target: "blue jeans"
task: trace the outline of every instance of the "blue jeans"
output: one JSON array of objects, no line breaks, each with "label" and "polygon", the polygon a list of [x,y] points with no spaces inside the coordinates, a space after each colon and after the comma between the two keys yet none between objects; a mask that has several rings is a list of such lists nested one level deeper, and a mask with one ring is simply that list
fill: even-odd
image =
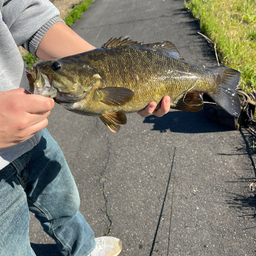
[{"label": "blue jeans", "polygon": [[30,245],[29,238],[29,210],[34,213],[36,217],[41,223],[45,232],[49,234],[56,242],[59,250],[64,256],[85,256],[89,254],[95,246],[95,241],[94,234],[89,225],[79,211],[80,198],[74,180],[64,157],[58,145],[45,128],[42,138],[38,145],[33,149],[20,157],[0,171],[0,252],[1,256],[26,256],[35,255]]}]

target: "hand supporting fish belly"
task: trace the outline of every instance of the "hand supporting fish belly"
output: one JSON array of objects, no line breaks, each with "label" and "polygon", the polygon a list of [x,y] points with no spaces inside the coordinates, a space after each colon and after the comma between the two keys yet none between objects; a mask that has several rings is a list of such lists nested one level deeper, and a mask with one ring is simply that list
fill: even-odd
[{"label": "hand supporting fish belly", "polygon": [[56,60],[38,62],[31,68],[26,69],[30,87],[30,93],[37,94],[52,98],[66,109],[79,114],[99,116],[105,125],[113,132],[117,132],[121,126],[127,123],[126,113],[139,111],[144,108],[151,102],[160,103],[163,97],[169,95],[171,103],[171,108],[187,111],[200,111],[203,106],[202,93],[207,94],[219,105],[231,115],[238,116],[240,112],[240,102],[236,91],[240,78],[240,73],[234,69],[223,67],[204,68],[186,63],[174,45],[170,41],[148,44],[134,42],[128,39],[111,39],[100,48],[90,51]]},{"label": "hand supporting fish belly", "polygon": [[152,114],[156,116],[157,117],[161,117],[165,115],[165,114],[169,112],[170,108],[170,97],[168,96],[164,96],[164,97],[158,105],[156,102],[150,102],[144,109],[137,112],[141,117],[146,117]]}]

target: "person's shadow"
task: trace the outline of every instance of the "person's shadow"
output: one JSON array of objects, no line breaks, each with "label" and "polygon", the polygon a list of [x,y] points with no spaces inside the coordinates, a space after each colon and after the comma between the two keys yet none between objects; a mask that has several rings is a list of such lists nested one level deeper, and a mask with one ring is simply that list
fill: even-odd
[{"label": "person's shadow", "polygon": [[222,125],[212,121],[210,116],[203,110],[196,112],[189,112],[172,110],[161,118],[159,118],[153,115],[146,117],[143,122],[146,123],[153,123],[153,130],[163,132],[167,132],[169,129],[171,132],[184,133],[198,133],[221,132],[229,130],[232,128]]}]

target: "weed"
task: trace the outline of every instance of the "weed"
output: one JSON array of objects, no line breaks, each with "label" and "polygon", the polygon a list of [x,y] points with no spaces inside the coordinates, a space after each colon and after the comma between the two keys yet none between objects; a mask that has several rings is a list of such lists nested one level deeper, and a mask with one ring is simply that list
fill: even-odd
[{"label": "weed", "polygon": [[185,2],[185,7],[193,13],[194,17],[200,20],[200,27],[203,33],[213,40],[216,45],[220,59],[223,65],[239,70],[241,73],[241,79],[240,86],[243,90],[248,91],[250,87],[250,81],[256,86],[256,71],[255,67],[256,59],[256,4],[255,0],[220,0],[216,1],[204,0],[190,0],[189,2]]},{"label": "weed", "polygon": [[30,53],[28,53],[24,56],[22,56],[23,59],[27,66],[32,67],[30,66],[34,66],[32,65],[39,59],[37,58]]},{"label": "weed", "polygon": [[69,26],[70,26],[75,22],[82,17],[84,11],[85,12],[87,10],[90,4],[93,0],[85,0],[85,1],[78,5],[75,5],[73,9],[70,12],[65,19],[65,23]]}]

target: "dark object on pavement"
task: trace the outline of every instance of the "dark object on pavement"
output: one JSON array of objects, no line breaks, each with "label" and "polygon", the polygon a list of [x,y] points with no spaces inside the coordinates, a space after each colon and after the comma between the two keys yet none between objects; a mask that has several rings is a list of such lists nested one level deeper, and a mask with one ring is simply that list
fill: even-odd
[{"label": "dark object on pavement", "polygon": [[256,125],[254,117],[255,109],[255,93],[247,93],[241,90],[242,89],[237,89],[237,93],[239,97],[241,105],[241,111],[238,117],[234,117],[228,113],[222,108],[218,105],[216,105],[212,99],[207,95],[203,95],[203,98],[207,103],[204,104],[204,109],[206,117],[219,124],[234,130],[238,129],[241,127],[251,127],[255,132],[256,134]]}]

